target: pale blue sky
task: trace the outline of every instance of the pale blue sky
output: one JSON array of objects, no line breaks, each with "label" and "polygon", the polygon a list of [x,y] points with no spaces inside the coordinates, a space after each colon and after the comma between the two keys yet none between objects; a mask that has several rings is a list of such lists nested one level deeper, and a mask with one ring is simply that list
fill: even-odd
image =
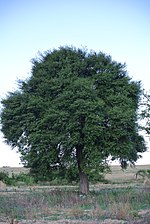
[{"label": "pale blue sky", "polygon": [[[71,0],[0,0],[0,62],[1,66],[0,79],[0,98],[4,97],[8,91],[16,90],[16,80],[29,77],[31,67],[31,59],[37,56],[38,51],[44,52],[44,51],[66,45],[72,45],[76,47],[86,47],[90,50],[101,51],[111,55],[113,59],[122,62],[126,62],[129,75],[135,80],[141,80],[146,90],[149,90],[150,76],[150,58],[149,54],[150,50],[150,0]],[[0,138],[0,166],[6,165],[15,166],[19,165],[19,155],[17,154],[4,144],[2,138]],[[150,152],[143,154],[143,159],[137,162],[141,164],[146,163],[150,163]]]}]

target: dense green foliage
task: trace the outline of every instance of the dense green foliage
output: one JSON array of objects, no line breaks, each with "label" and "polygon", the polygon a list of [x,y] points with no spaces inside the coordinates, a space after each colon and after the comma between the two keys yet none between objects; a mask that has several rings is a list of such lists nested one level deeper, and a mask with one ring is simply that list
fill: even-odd
[{"label": "dense green foliage", "polygon": [[7,143],[13,147],[17,147],[22,156],[22,160],[26,166],[31,167],[31,173],[41,176],[49,176],[54,172],[64,175],[65,172],[70,173],[72,179],[76,176],[77,172],[86,174],[90,177],[104,171],[108,164],[108,158],[119,160],[123,168],[129,163],[134,163],[139,157],[138,153],[144,152],[146,150],[143,138],[138,132],[137,111],[141,94],[140,82],[133,81],[129,78],[124,65],[114,61],[108,56],[103,53],[88,52],[83,50],[66,47],[61,47],[60,49],[47,52],[39,58],[33,60],[33,66],[31,76],[28,80],[19,82],[19,90],[11,93],[6,98],[1,101],[3,106],[1,116],[2,131]]},{"label": "dense green foliage", "polygon": [[15,176],[13,172],[10,176],[8,172],[0,172],[0,181],[4,182],[7,185],[17,186],[22,185],[32,185],[36,183],[36,180],[28,173],[21,173],[16,175]]},{"label": "dense green foliage", "polygon": [[9,174],[5,172],[0,172],[0,181],[6,182],[9,177]]},{"label": "dense green foliage", "polygon": [[143,122],[142,123],[141,125],[142,131],[143,129],[148,136],[150,135],[150,93],[145,93],[144,92],[143,97],[141,104],[141,113],[142,121],[145,121]]}]

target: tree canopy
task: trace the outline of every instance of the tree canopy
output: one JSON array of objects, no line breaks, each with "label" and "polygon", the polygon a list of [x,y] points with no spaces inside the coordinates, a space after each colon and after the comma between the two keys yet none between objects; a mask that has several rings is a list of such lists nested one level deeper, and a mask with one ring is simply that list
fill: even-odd
[{"label": "tree canopy", "polygon": [[71,47],[60,47],[58,50],[48,51],[39,57],[33,60],[33,65],[30,78],[27,80],[19,82],[18,91],[12,92],[1,102],[3,106],[1,116],[2,131],[8,144],[13,147],[17,147],[22,156],[22,160],[26,166],[31,167],[33,172],[49,175],[52,169],[61,168],[67,169],[69,167],[78,169],[80,180],[80,189],[82,193],[88,193],[88,178],[91,172],[98,172],[108,165],[108,159],[119,159],[122,167],[126,167],[128,163],[134,163],[139,157],[139,153],[144,152],[146,149],[143,137],[139,133],[138,116],[137,112],[142,91],[140,82],[132,81],[127,72],[125,65],[112,60],[111,56],[109,56],[101,52],[97,53]]}]

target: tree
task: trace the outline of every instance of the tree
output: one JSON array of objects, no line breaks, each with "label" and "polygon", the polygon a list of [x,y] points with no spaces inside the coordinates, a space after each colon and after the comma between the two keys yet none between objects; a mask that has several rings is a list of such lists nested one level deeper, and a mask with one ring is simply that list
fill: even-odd
[{"label": "tree", "polygon": [[109,157],[113,160],[119,159],[122,167],[126,167],[130,163],[134,163],[139,157],[139,152],[144,152],[146,149],[143,137],[138,134],[137,111],[141,94],[141,87],[140,82],[132,81],[128,76],[125,65],[112,60],[111,57],[101,52],[98,53],[94,52],[89,53],[85,50],[68,47],[62,47],[57,50],[49,51],[37,58],[33,60],[33,64],[31,76],[28,80],[20,81],[18,91],[12,92],[1,102],[3,106],[1,116],[2,131],[7,142],[12,148],[17,147],[22,156],[22,160],[26,166],[30,167],[33,172],[47,176],[54,170],[64,170],[70,168],[78,168],[80,183],[80,192],[87,194],[89,190],[88,178],[92,172],[98,172],[104,170],[108,165]]},{"label": "tree", "polygon": [[149,136],[150,134],[150,93],[148,93],[143,90],[143,97],[141,103],[141,115],[140,113],[142,121],[141,124],[141,128],[146,134],[147,135]]}]

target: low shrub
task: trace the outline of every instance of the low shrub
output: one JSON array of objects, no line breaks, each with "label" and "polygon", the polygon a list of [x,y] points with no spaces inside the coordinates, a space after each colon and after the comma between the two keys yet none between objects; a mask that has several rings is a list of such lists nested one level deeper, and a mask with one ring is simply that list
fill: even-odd
[{"label": "low shrub", "polygon": [[31,176],[29,175],[31,174],[22,173],[15,175],[12,173],[12,175],[10,178],[9,173],[5,172],[0,172],[0,181],[4,182],[7,185],[17,186],[18,185],[21,183],[24,183],[24,185],[33,185],[35,182],[34,178]]},{"label": "low shrub", "polygon": [[3,181],[9,176],[8,173],[4,172],[0,172],[0,180]]},{"label": "low shrub", "polygon": [[24,185],[29,185],[29,186],[34,184],[35,183],[34,176],[33,178],[30,174],[24,173],[20,173],[20,174],[13,177],[15,179],[16,185],[18,182],[22,182],[26,184]]}]

